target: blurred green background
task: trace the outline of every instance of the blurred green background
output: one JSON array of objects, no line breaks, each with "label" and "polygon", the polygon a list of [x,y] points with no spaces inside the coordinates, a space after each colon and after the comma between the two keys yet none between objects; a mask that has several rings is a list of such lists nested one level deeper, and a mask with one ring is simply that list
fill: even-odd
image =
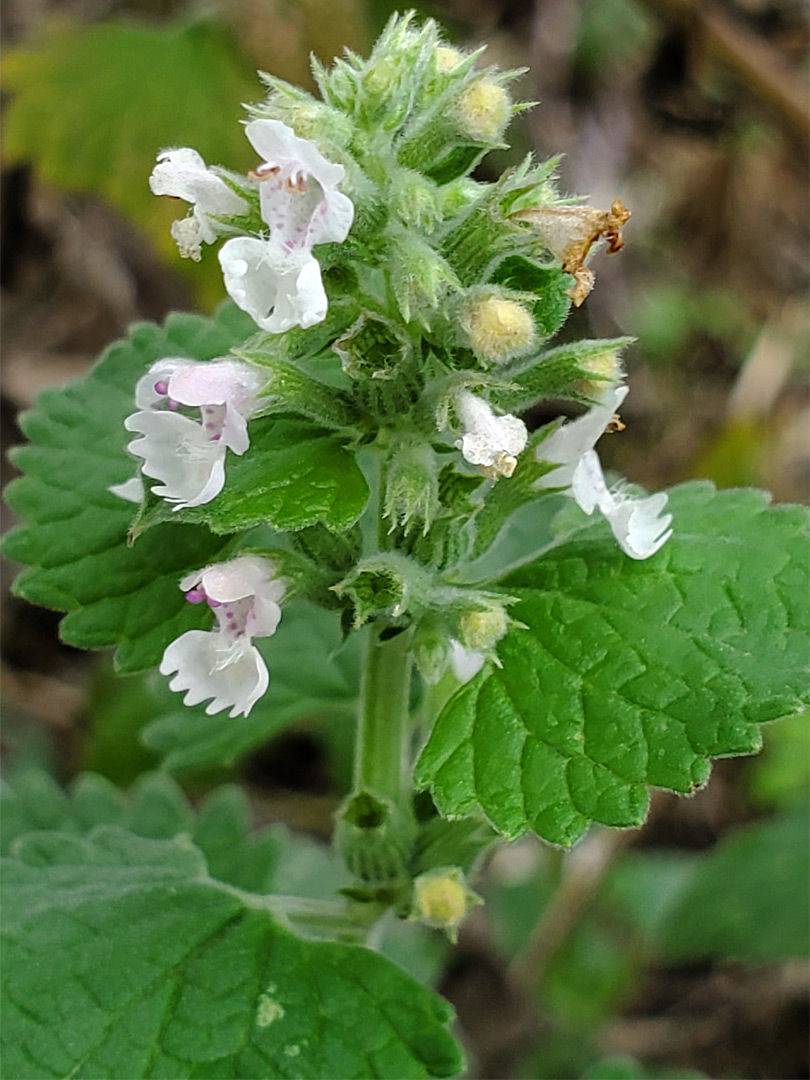
[{"label": "blurred green background", "polygon": [[[487,43],[491,62],[531,68],[516,86],[522,98],[542,102],[510,131],[514,148],[480,167],[486,180],[533,148],[542,158],[562,151],[561,187],[606,208],[618,196],[633,212],[620,256],[595,255],[596,289],[564,328],[565,337],[633,335],[623,433],[604,442],[605,462],[651,490],[702,475],[723,486],[755,483],[785,501],[807,501],[810,474],[807,286],[808,192],[807,12],[797,0],[448,0],[421,5],[461,48]],[[807,1077],[807,716],[771,726],[761,758],[719,762],[709,786],[689,801],[657,794],[648,824],[636,834],[595,832],[568,857],[526,840],[492,857],[478,885],[487,902],[469,921],[454,952],[428,931],[385,948],[432,980],[455,1004],[473,1076],[558,1078]],[[346,46],[365,52],[395,5],[367,0],[223,0],[205,5],[161,0],[9,0],[4,4],[2,249],[4,448],[18,440],[14,419],[40,389],[82,374],[100,350],[137,318],[161,319],[172,308],[212,309],[225,293],[213,250],[198,264],[180,260],[167,231],[177,207],[148,193],[147,178],[159,148],[192,144],[210,162],[245,170],[251,162],[239,105],[262,98],[257,67],[310,87],[308,53],[326,62]],[[54,616],[9,597],[7,571],[3,602],[4,746],[10,771],[67,782],[82,769],[94,769],[127,787],[173,738],[170,696],[145,677],[118,681],[107,665],[60,645]],[[178,778],[194,800],[223,778],[246,783],[255,824],[278,820],[323,839],[349,780],[352,725],[347,716],[314,716],[224,772],[177,764]],[[327,849],[314,845],[312,877],[323,875]],[[152,724],[151,750],[138,735]]]}]

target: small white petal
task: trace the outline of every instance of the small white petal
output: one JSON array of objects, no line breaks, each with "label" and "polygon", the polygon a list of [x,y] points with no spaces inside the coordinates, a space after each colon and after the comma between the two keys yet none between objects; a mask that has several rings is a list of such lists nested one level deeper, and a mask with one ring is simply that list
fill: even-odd
[{"label": "small white petal", "polygon": [[525,448],[528,438],[528,432],[522,421],[510,414],[497,416],[487,402],[467,391],[462,391],[456,397],[456,409],[465,431],[460,443],[462,455],[470,464],[481,465],[490,470],[496,475],[511,476],[516,466],[518,456]]},{"label": "small white petal", "polygon": [[565,422],[538,446],[535,454],[539,460],[559,464],[560,467],[548,473],[537,482],[539,487],[567,487],[571,485],[574,471],[583,455],[593,449],[628,393],[628,388],[624,385],[609,388],[604,394],[601,401],[576,420]]},{"label": "small white petal", "polygon": [[192,216],[175,220],[170,226],[170,233],[177,245],[179,253],[182,258],[189,258],[196,262],[201,261],[202,256],[201,245],[204,239],[200,217]]},{"label": "small white petal", "polygon": [[239,196],[218,176],[209,169],[202,158],[194,149],[180,148],[161,152],[149,180],[151,191],[157,195],[167,195],[184,200],[192,204],[192,214],[197,226],[180,226],[179,235],[173,230],[183,255],[183,245],[190,246],[189,253],[193,259],[195,246],[198,253],[200,242],[212,243],[220,233],[211,216],[231,216],[245,213],[248,208],[246,201]]},{"label": "small white petal", "polygon": [[536,453],[539,460],[559,464],[557,468],[544,475],[535,485],[539,488],[552,487],[566,488],[583,511],[590,515],[597,508],[606,518],[617,541],[624,552],[633,559],[642,560],[654,555],[672,535],[672,515],[660,516],[668,499],[664,493],[638,498],[608,489],[597,452],[593,448],[628,392],[626,386],[616,386],[605,392],[601,401],[579,419],[565,423],[538,446]]},{"label": "small white petal", "polygon": [[450,662],[454,675],[459,682],[465,683],[475,676],[482,667],[486,659],[484,653],[474,650],[468,649],[457,640],[453,639],[450,644]]},{"label": "small white petal", "polygon": [[156,384],[164,383],[168,386],[169,380],[176,371],[189,363],[188,359],[168,357],[160,360],[151,366],[148,372],[137,381],[135,389],[135,402],[137,410],[148,410],[166,401],[168,395],[158,393],[155,388]]},{"label": "small white petal", "polygon": [[108,489],[112,494],[124,500],[138,504],[142,502],[144,491],[143,483],[140,476],[136,475],[124,482],[119,484],[110,485]]},{"label": "small white petal", "polygon": [[[207,595],[219,602],[225,603],[255,595],[270,584],[274,571],[273,563],[257,555],[242,555],[223,563],[213,564],[198,572],[195,583],[201,582]],[[272,594],[275,599],[277,589],[281,587],[281,594],[278,599],[283,595],[283,584],[275,581]]]},{"label": "small white petal", "polygon": [[606,505],[603,512],[622,550],[630,557],[637,560],[643,560],[655,554],[670,538],[673,531],[669,526],[672,520],[672,514],[660,515],[668,499],[664,492],[647,497],[636,498],[620,494],[612,496],[612,505]]},{"label": "small white petal", "polygon": [[222,443],[241,456],[249,446],[246,418],[255,411],[257,394],[265,380],[257,369],[237,361],[222,360],[203,363],[187,363],[176,369],[168,381],[168,396],[181,404],[202,408],[206,406],[226,406],[222,432]]},{"label": "small white petal", "polygon": [[169,645],[164,653],[159,670],[164,676],[176,673],[169,683],[170,689],[177,692],[186,691],[185,704],[191,706],[212,698],[205,711],[209,716],[230,707],[230,716],[248,715],[256,701],[265,693],[269,684],[269,674],[265,663],[258,650],[247,638],[233,638],[218,630],[208,631],[191,630],[185,633]]},{"label": "small white petal", "polygon": [[345,173],[343,166],[328,161],[312,142],[295,135],[294,131],[282,122],[274,119],[258,119],[246,124],[245,134],[265,164],[286,171],[294,169],[312,176],[325,188],[333,188],[344,179]]},{"label": "small white petal", "polygon": [[262,329],[272,333],[280,333],[294,326],[307,328],[325,319],[328,305],[317,260],[305,251],[281,257],[269,241],[248,237],[239,237],[226,241],[219,253],[226,289],[237,305],[247,312]]},{"label": "small white petal", "polygon": [[142,411],[134,414],[126,419],[124,427],[143,436],[129,444],[128,448],[131,453],[143,459],[142,472],[145,476],[161,481],[161,485],[151,488],[156,495],[178,504],[176,509],[202,505],[214,498],[223,489],[225,476],[224,463],[226,448],[222,441],[215,442],[209,439],[199,423],[177,413]]},{"label": "small white petal", "polygon": [[271,229],[271,242],[280,254],[295,250],[311,251],[315,245],[327,242],[344,242],[354,219],[354,207],[352,201],[336,187],[346,176],[343,166],[328,161],[310,141],[298,137],[288,126],[277,120],[261,119],[253,121],[246,126],[246,135],[263,160],[257,171],[260,176],[260,200],[262,217]]},{"label": "small white petal", "polygon": [[592,448],[584,453],[574,468],[571,483],[571,493],[577,503],[586,514],[590,515],[597,506],[601,508],[610,503],[612,498],[606,484],[598,455]]}]

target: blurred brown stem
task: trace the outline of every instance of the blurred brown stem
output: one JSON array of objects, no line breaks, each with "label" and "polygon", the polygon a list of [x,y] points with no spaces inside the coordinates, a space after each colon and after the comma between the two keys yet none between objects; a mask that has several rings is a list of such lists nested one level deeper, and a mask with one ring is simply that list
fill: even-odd
[{"label": "blurred brown stem", "polygon": [[697,26],[699,37],[709,54],[731,69],[739,79],[757,95],[777,110],[790,127],[806,144],[810,139],[810,111],[804,83],[787,68],[770,45],[764,43],[704,0],[641,0],[655,15],[671,21],[690,22]]},{"label": "blurred brown stem", "polygon": [[562,876],[558,887],[539,919],[525,945],[512,962],[510,972],[516,984],[529,991],[540,983],[552,956],[565,941],[594,895],[596,890],[618,851],[636,834],[631,831],[601,830],[589,836],[565,857]]}]

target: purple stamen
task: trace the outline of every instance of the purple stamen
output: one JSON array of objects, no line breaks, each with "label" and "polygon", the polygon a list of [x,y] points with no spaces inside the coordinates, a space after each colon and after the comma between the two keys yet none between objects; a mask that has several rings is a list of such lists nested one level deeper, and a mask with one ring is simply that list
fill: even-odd
[{"label": "purple stamen", "polygon": [[206,600],[206,595],[204,589],[200,587],[196,587],[184,595],[187,601],[193,604],[198,604]]},{"label": "purple stamen", "polygon": [[154,383],[154,388],[155,392],[160,395],[166,395],[168,392],[168,384],[165,380],[160,380]]},{"label": "purple stamen", "polygon": [[211,441],[217,441],[221,440],[221,434],[215,434],[211,436]]},{"label": "purple stamen", "polygon": [[177,411],[179,407],[179,403],[172,399],[168,399],[167,406],[170,411]]},{"label": "purple stamen", "polygon": [[210,597],[206,595],[206,601],[209,607],[213,608],[217,608],[222,606],[221,602],[217,601]]}]

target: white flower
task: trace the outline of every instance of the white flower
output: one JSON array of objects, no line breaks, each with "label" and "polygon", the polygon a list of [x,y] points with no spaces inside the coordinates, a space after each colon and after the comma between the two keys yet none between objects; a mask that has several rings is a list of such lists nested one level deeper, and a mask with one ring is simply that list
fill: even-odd
[{"label": "white flower", "polygon": [[247,202],[233,191],[224,180],[209,169],[200,155],[191,148],[180,148],[161,152],[149,180],[151,191],[157,195],[167,195],[185,200],[193,205],[191,215],[172,224],[171,232],[178,245],[181,255],[199,262],[201,255],[201,243],[212,243],[222,231],[213,217],[238,215],[248,211]]},{"label": "white flower", "polygon": [[[247,419],[256,409],[255,397],[262,384],[261,374],[249,365],[229,360],[202,362],[168,358],[155,363],[136,385],[136,412],[125,420],[125,428],[142,436],[130,443],[128,449],[143,461],[141,468],[143,475],[162,482],[151,489],[155,494],[175,504],[174,510],[202,505],[212,500],[223,489],[225,478],[225,457],[228,448],[240,456],[248,447]],[[200,421],[180,412],[181,407],[200,412]]]},{"label": "white flower", "polygon": [[668,496],[662,493],[646,497],[635,497],[618,490],[610,491],[606,484],[598,455],[593,447],[610,423],[617,409],[626,396],[628,387],[618,386],[606,391],[601,400],[580,418],[564,424],[541,444],[536,451],[538,459],[559,465],[536,482],[538,487],[563,487],[589,516],[597,507],[607,520],[619,545],[628,556],[641,561],[656,553],[672,535],[670,514],[662,515]]},{"label": "white flower", "polygon": [[249,237],[240,237],[226,241],[219,253],[226,289],[237,305],[249,314],[262,329],[272,333],[280,333],[295,326],[307,328],[324,320],[327,310],[327,298],[322,283],[320,267],[315,257],[303,250],[290,253],[280,253],[270,241]]},{"label": "white flower", "polygon": [[510,414],[497,416],[487,402],[464,389],[456,396],[455,405],[458,416],[465,430],[462,439],[455,444],[461,449],[463,457],[471,464],[482,466],[485,473],[494,478],[499,476],[510,477],[515,470],[518,455],[525,449],[528,437],[527,429],[521,420]]},{"label": "white flower", "polygon": [[278,334],[294,326],[307,328],[325,319],[328,301],[323,287],[320,266],[311,251],[316,244],[345,241],[355,215],[352,201],[336,188],[346,175],[343,166],[327,161],[312,143],[295,135],[293,131],[279,120],[254,120],[246,126],[246,135],[264,160],[250,176],[259,182],[261,214],[270,230],[269,240],[245,236],[228,240],[219,252],[226,288],[232,299],[266,331]]},{"label": "white flower", "polygon": [[259,119],[248,123],[244,132],[263,161],[251,175],[260,182],[261,215],[271,230],[271,241],[278,249],[287,251],[302,250],[310,252],[315,245],[327,242],[344,242],[354,218],[354,208],[351,200],[336,188],[346,175],[343,166],[328,161],[311,142],[295,135],[291,128],[277,120]]},{"label": "white flower", "polygon": [[251,639],[274,634],[281,618],[280,602],[285,592],[284,582],[273,577],[273,564],[257,556],[244,555],[227,562],[209,566],[186,576],[179,584],[188,601],[195,604],[205,602],[213,609],[218,625],[211,631],[192,630],[183,634],[166,648],[159,669],[163,675],[174,675],[169,684],[171,691],[186,692],[184,703],[190,707],[211,698],[205,713],[212,715],[230,707],[230,716],[247,715],[269,686],[269,675],[265,662]]}]

